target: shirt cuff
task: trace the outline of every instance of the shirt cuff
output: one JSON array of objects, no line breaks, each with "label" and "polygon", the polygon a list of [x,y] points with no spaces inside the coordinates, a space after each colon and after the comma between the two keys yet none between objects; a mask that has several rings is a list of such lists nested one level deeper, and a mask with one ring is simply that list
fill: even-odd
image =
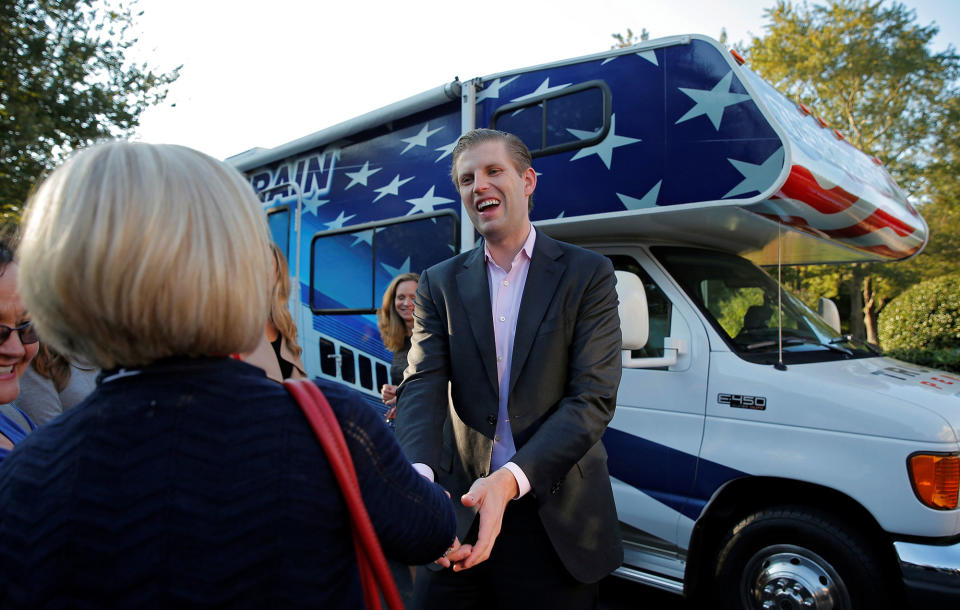
[{"label": "shirt cuff", "polygon": [[506,462],[503,467],[510,471],[514,476],[517,482],[518,488],[518,493],[514,500],[518,499],[522,497],[530,491],[531,486],[526,476],[518,465],[512,462]]},{"label": "shirt cuff", "polygon": [[425,464],[421,463],[413,463],[412,466],[418,473],[426,478],[431,482],[435,482],[435,476],[433,471],[430,467]]}]

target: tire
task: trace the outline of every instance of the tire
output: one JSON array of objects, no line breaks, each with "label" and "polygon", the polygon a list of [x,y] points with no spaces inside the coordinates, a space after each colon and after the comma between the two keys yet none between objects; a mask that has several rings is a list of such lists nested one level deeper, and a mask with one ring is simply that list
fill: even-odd
[{"label": "tire", "polygon": [[830,610],[857,610],[889,607],[891,600],[884,592],[885,579],[874,554],[858,532],[825,513],[801,507],[780,507],[754,512],[734,526],[721,544],[716,566],[712,597],[720,607],[730,610],[791,610],[795,609]]}]

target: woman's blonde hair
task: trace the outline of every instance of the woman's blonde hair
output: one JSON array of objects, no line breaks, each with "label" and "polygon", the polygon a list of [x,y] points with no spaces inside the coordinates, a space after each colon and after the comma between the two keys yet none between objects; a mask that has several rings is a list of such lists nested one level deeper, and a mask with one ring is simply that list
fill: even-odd
[{"label": "woman's blonde hair", "polygon": [[275,243],[271,241],[270,248],[273,259],[275,272],[275,279],[272,289],[270,307],[270,319],[284,340],[294,356],[299,356],[302,351],[297,339],[297,328],[289,309],[288,303],[291,290],[291,283],[286,259],[282,251]]},{"label": "woman's blonde hair", "polygon": [[399,284],[406,281],[419,282],[419,273],[403,273],[395,277],[388,286],[384,294],[381,307],[377,311],[378,326],[384,346],[391,352],[396,352],[402,348],[408,332],[404,321],[396,310],[394,301]]},{"label": "woman's blonde hair", "polygon": [[44,181],[30,199],[24,215],[21,245],[18,255],[20,293],[41,336],[61,353],[106,369],[146,364],[164,357],[218,355],[253,350],[260,338],[269,308],[268,293],[262,288],[272,280],[267,228],[261,205],[241,173],[212,157],[182,146],[123,142],[97,144],[75,155]]},{"label": "woman's blonde hair", "polygon": [[53,349],[44,342],[40,342],[38,350],[36,355],[30,364],[39,375],[52,381],[57,392],[62,392],[68,385],[72,375],[71,364],[63,355]]}]

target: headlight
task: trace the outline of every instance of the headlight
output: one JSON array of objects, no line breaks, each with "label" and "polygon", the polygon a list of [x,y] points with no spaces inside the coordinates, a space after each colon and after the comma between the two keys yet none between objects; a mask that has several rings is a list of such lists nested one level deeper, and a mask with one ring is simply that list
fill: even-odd
[{"label": "headlight", "polygon": [[908,470],[914,491],[921,502],[929,507],[940,510],[949,510],[956,509],[958,505],[958,490],[960,490],[960,457],[956,454],[936,454],[918,453],[911,455],[908,459]]}]

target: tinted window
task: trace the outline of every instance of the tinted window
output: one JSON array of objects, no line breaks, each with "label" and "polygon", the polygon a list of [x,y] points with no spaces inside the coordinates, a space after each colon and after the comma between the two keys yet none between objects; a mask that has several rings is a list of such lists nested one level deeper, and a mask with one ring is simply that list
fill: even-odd
[{"label": "tinted window", "polygon": [[319,347],[321,371],[326,375],[333,377],[337,377],[337,356],[334,344],[330,341],[321,337],[319,340]]},{"label": "tinted window", "polygon": [[379,305],[379,300],[394,276],[405,271],[418,272],[453,255],[456,251],[460,219],[450,211],[382,222],[365,224],[352,229],[323,232],[314,236],[311,248],[311,280],[310,303],[313,313],[336,314],[374,313]]},{"label": "tinted window", "polygon": [[388,373],[388,369],[384,365],[380,363],[376,363],[376,385],[375,389],[379,389],[385,384],[389,383]]},{"label": "tinted window", "polygon": [[272,240],[278,245],[289,261],[290,256],[289,251],[289,239],[290,217],[289,207],[284,206],[269,211],[267,216],[268,224]]},{"label": "tinted window", "polygon": [[341,368],[341,378],[345,381],[351,383],[355,383],[356,379],[354,357],[353,351],[347,347],[341,346],[340,351],[341,360],[340,364]]},{"label": "tinted window", "polygon": [[373,373],[371,359],[361,354],[358,354],[358,369],[360,381],[360,385],[366,389],[374,389],[373,382]]},{"label": "tinted window", "polygon": [[496,110],[491,121],[491,127],[513,133],[522,139],[535,157],[576,149],[595,144],[604,138],[609,131],[611,111],[611,97],[609,87],[602,81],[591,81],[562,89],[536,98],[502,106]]}]

